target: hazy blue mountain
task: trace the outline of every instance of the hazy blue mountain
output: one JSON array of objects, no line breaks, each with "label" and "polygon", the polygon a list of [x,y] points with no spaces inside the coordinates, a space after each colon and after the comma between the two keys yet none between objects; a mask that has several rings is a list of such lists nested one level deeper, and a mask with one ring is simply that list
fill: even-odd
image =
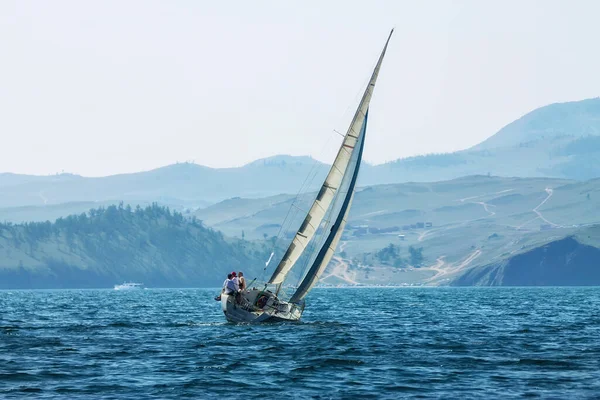
[{"label": "hazy blue mountain", "polygon": [[311,170],[317,173],[313,182],[324,179],[327,167],[308,157],[278,156],[253,162],[243,167],[215,169],[189,163],[176,164],[144,172],[96,178],[87,178],[71,175],[61,175],[42,177],[36,177],[7,174],[0,176],[0,207],[14,207],[30,205],[46,205],[70,202],[89,202],[124,201],[128,203],[149,202],[156,201],[166,204],[179,205],[183,207],[199,207],[231,197],[242,195],[249,197],[262,197],[282,193],[297,192]]},{"label": "hazy blue mountain", "polygon": [[0,173],[0,189],[4,186],[12,186],[32,182],[47,180],[50,177],[44,176],[39,176],[19,174],[9,173]]},{"label": "hazy blue mountain", "polygon": [[577,138],[592,136],[600,136],[600,97],[580,101],[552,104],[536,109],[504,127],[497,133],[483,142],[471,148],[473,150],[493,149],[516,146],[520,144],[566,136]]},{"label": "hazy blue mountain", "polygon": [[552,177],[584,180],[600,177],[600,97],[576,102],[560,103],[549,105],[535,110],[508,125],[485,141],[469,149],[448,154],[433,154],[401,159],[366,170],[361,177],[366,184],[395,183],[406,181],[433,181],[453,179],[462,176],[479,174],[484,175],[531,177]]},{"label": "hazy blue mountain", "polygon": [[[406,158],[375,166],[364,164],[361,169],[359,186],[390,183],[443,181],[470,175],[490,175],[510,177],[552,177],[583,180],[600,177],[600,97],[576,102],[554,104],[535,110],[510,124],[482,143],[470,149],[449,154],[433,154]],[[32,176],[0,173],[0,207],[40,206],[73,202],[104,202],[149,203],[154,201],[179,207],[196,209],[231,197],[259,198],[285,193],[297,193],[306,181],[308,189],[317,190],[329,167],[309,157],[276,156],[256,161],[238,168],[210,168],[190,163],[176,164],[144,172],[96,178],[86,178],[74,175]]]}]

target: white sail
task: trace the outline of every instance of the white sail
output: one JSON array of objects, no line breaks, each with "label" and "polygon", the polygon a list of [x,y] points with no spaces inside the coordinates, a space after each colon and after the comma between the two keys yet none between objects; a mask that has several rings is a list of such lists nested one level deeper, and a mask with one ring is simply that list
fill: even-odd
[{"label": "white sail", "polygon": [[288,273],[302,254],[321,223],[343,179],[358,141],[379,72],[389,41],[393,32],[392,29],[359,105],[338,152],[334,162],[313,204],[282,259],[269,280],[271,284],[281,284]]},{"label": "white sail", "polygon": [[[327,247],[323,258],[318,263],[314,265],[314,271],[311,270],[303,280],[301,284],[293,295],[290,300],[291,303],[297,303],[303,299],[317,282],[331,260],[335,252],[335,250],[341,238],[347,221],[346,220],[351,207],[348,207],[338,228],[335,232],[335,235],[331,243]],[[349,201],[350,206],[353,200],[354,194],[353,192]]]},{"label": "white sail", "polygon": [[338,195],[341,200],[341,206],[333,220],[333,224],[330,232],[322,247],[313,262],[306,275],[297,289],[290,299],[290,303],[297,303],[303,299],[317,282],[331,260],[343,233],[354,196],[354,190],[360,167],[366,131],[367,120],[366,116],[361,131],[358,145],[351,161],[351,165],[342,185],[343,189]]}]

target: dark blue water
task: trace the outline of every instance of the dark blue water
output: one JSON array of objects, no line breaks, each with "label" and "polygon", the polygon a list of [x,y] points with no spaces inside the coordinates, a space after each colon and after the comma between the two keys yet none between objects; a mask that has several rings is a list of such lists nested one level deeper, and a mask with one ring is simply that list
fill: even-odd
[{"label": "dark blue water", "polygon": [[0,398],[116,398],[121,399],[166,398],[404,398],[504,398],[528,396],[563,398],[592,398],[600,395],[600,288],[484,288],[414,289],[316,289],[311,293],[302,323],[247,326],[225,323],[212,289],[120,291],[104,290],[0,291]]}]

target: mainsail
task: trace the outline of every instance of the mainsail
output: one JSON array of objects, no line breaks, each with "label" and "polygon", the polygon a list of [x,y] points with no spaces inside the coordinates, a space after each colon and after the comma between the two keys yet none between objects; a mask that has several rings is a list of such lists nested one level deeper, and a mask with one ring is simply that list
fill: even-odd
[{"label": "mainsail", "polygon": [[[344,179],[351,161],[356,152],[359,151],[355,173],[357,172],[362,150],[362,138],[366,124],[366,117],[370,102],[384,56],[393,31],[392,29],[381,54],[359,105],[338,152],[334,162],[320,190],[307,215],[283,257],[269,280],[270,284],[281,284],[288,273],[302,254],[318,228],[322,221]],[[347,195],[349,200],[344,212],[339,213],[345,226],[345,217],[348,211],[352,196],[352,190]],[[344,228],[336,221],[333,227],[340,235]],[[332,238],[331,243],[334,249],[339,239]],[[327,259],[325,266],[330,259],[324,256],[323,260]],[[325,246],[321,250],[329,248]]]},{"label": "mainsail", "polygon": [[336,218],[332,225],[331,230],[326,240],[306,275],[297,289],[291,298],[289,302],[296,303],[303,299],[318,280],[330,261],[341,238],[344,229],[354,196],[354,190],[360,167],[366,131],[368,116],[368,109],[361,130],[358,147],[358,151],[354,155],[351,166],[354,170],[345,177],[351,176],[350,181],[347,187],[346,193],[340,193],[344,198],[342,205]]}]

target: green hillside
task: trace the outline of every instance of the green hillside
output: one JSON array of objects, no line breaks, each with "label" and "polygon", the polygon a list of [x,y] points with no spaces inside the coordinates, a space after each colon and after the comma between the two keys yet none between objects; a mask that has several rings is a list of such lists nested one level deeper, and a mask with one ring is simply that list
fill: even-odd
[{"label": "green hillside", "polygon": [[205,227],[195,219],[187,219],[181,214],[154,204],[143,208],[135,208],[111,205],[105,208],[92,209],[87,213],[60,218],[55,223],[45,222],[0,225],[0,288],[20,288],[109,287],[124,281],[142,282],[150,287],[185,287],[220,286],[226,274],[232,270],[242,270],[252,277],[260,272],[270,251],[265,243],[257,244],[239,240],[228,240],[220,233]]},{"label": "green hillside", "polygon": [[[588,227],[600,223],[600,179],[581,182],[561,179],[472,176],[443,182],[378,185],[359,188],[336,256],[321,280],[321,284],[398,284],[415,285],[484,284],[509,284],[510,279],[491,281],[485,270],[503,271],[524,265],[520,260],[534,260],[545,246],[556,243],[552,249],[564,249],[569,254],[580,254],[561,245],[573,239],[584,247],[583,255],[599,246]],[[233,198],[198,211],[188,217],[155,204],[144,208],[112,205],[50,222],[0,225],[0,282],[2,287],[108,287],[125,280],[142,281],[150,286],[211,286],[220,284],[225,272],[242,269],[252,278],[260,273],[274,242],[279,246],[275,258],[281,257],[283,250],[298,227],[315,194],[310,193],[299,196],[281,195],[255,199]],[[558,272],[552,283],[561,281]],[[539,259],[535,265],[546,265]],[[512,275],[522,279],[527,275]]]},{"label": "green hillside", "polygon": [[[585,226],[600,223],[600,179],[581,182],[559,179],[537,178],[508,178],[481,176],[472,176],[443,182],[379,185],[362,188],[357,192],[338,254],[338,260],[330,265],[330,272],[343,263],[348,265],[345,283],[354,281],[367,284],[448,284],[471,268],[497,262],[576,233]],[[292,204],[294,197],[276,201],[262,199],[264,208],[258,211],[254,208],[261,200],[231,199],[237,206],[224,218],[220,216],[221,203],[198,212],[209,225],[231,236],[240,236],[243,230],[246,238],[258,239],[277,234],[289,210],[305,210],[310,204],[311,196],[306,196]],[[411,265],[410,247],[421,250],[423,258],[418,269]],[[290,237],[302,221],[297,217],[292,225],[283,230],[282,237]],[[344,283],[336,274],[329,279],[324,279],[325,283]],[[381,252],[391,245],[396,246],[389,258]]]}]

